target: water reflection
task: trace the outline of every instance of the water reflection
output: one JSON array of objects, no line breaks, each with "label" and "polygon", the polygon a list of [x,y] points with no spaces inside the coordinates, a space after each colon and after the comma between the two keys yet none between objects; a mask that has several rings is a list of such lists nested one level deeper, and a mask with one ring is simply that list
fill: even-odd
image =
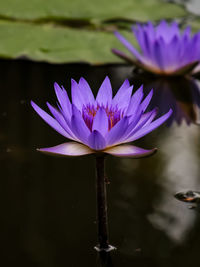
[{"label": "water reflection", "polygon": [[[200,143],[199,138],[199,125],[192,128],[188,127],[185,124],[178,128],[174,126],[170,129],[170,134],[165,136],[165,137],[162,141],[158,142],[158,146],[163,145],[163,156],[165,157],[166,161],[160,173],[161,179],[159,182],[162,187],[162,195],[159,201],[155,206],[155,210],[149,217],[152,223],[166,232],[168,236],[177,242],[183,242],[183,240],[187,238],[187,232],[193,226],[196,215],[193,213],[186,213],[182,214],[181,209],[181,205],[176,206],[174,204],[176,200],[172,196],[175,192],[191,188],[195,189],[200,187],[199,176],[199,160],[197,159],[198,155],[198,147]],[[166,220],[167,217],[172,219]],[[191,162],[188,166],[187,162]],[[173,137],[176,136],[176,139]]]},{"label": "water reflection", "polygon": [[113,267],[112,259],[111,256],[110,252],[101,251],[97,256],[98,265],[96,266],[103,267]]},{"label": "water reflection", "polygon": [[147,94],[153,87],[154,91],[154,95],[149,107],[151,109],[156,106],[158,107],[158,116],[165,114],[171,107],[173,109],[173,113],[166,123],[170,126],[175,122],[180,125],[185,121],[189,125],[192,123],[200,123],[200,88],[198,84],[199,82],[191,78],[182,77],[170,78],[161,77],[159,78],[146,74],[146,76],[142,75],[142,77],[138,76],[139,80],[141,79],[141,83],[144,83],[144,93]]}]

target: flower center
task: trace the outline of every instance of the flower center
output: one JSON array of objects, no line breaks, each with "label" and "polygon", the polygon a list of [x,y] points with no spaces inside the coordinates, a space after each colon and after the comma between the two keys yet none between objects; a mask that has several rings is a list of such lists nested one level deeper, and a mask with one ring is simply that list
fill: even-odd
[{"label": "flower center", "polygon": [[87,106],[83,106],[82,112],[82,116],[86,124],[90,131],[92,131],[93,122],[97,112],[100,107],[104,109],[107,115],[108,119],[108,131],[120,120],[123,118],[123,111],[119,110],[117,106],[113,107],[112,106],[108,107],[109,106],[104,107],[103,105],[98,105],[96,106],[88,104]]}]

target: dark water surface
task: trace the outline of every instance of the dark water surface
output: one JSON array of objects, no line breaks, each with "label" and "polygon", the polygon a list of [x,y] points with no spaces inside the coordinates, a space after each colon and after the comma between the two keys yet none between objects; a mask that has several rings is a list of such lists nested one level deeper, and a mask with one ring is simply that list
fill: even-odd
[{"label": "dark water surface", "polygon": [[107,174],[111,182],[108,189],[110,243],[118,248],[111,253],[106,266],[137,266],[153,267],[162,266],[186,266],[199,263],[200,235],[200,213],[196,209],[190,210],[186,204],[174,198],[175,192],[183,190],[193,190],[200,191],[200,129],[199,123],[200,90],[199,82],[185,79],[173,79],[169,81],[139,74],[133,74],[133,68],[125,65],[96,67],[92,67],[88,65],[54,65],[24,61],[8,61],[0,60],[0,84],[1,88],[0,109],[0,166],[1,170],[0,187],[0,205],[1,253],[0,266],[43,267],[83,267],[104,266],[93,246],[97,243],[96,227],[95,180],[94,160],[92,156],[76,158],[59,158],[47,156],[35,151],[37,147],[54,146],[66,140],[49,127],[32,109],[29,103],[31,99],[44,108],[46,100],[54,104],[56,100],[53,88],[54,81],[64,85],[69,92],[71,76],[77,80],[80,76],[86,77],[95,94],[106,74],[110,77],[115,93],[125,78],[129,78],[135,85],[135,89],[144,82],[145,87],[145,95],[154,86],[155,90],[152,105],[158,105],[160,113],[166,112],[170,105],[174,110],[174,116],[163,126],[139,140],[135,144],[145,148],[158,147],[158,153],[150,158],[137,160],[108,157],[107,162]]}]

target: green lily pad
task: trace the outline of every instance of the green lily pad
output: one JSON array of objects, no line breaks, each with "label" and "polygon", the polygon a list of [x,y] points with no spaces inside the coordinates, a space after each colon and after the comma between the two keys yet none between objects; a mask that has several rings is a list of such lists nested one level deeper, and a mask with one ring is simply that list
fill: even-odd
[{"label": "green lily pad", "polygon": [[56,27],[49,25],[39,25],[24,23],[0,21],[0,57],[11,58],[27,57],[27,58],[35,60],[52,62],[56,63],[67,62],[88,62],[98,64],[109,62],[119,62],[120,60],[110,52],[112,47],[116,47],[119,45],[119,41],[115,37],[112,32],[106,32],[83,30],[64,27]]},{"label": "green lily pad", "polygon": [[158,20],[164,18],[172,18],[185,16],[186,12],[182,6],[169,3],[159,0],[142,0],[138,1],[128,0],[124,1],[120,0],[111,1],[105,0],[84,0],[86,1],[78,0],[71,1],[67,0],[29,0],[31,1],[23,0],[8,0],[4,1],[0,1],[0,15],[2,18],[6,18],[24,20],[30,20],[45,19],[49,18],[54,19],[70,19],[101,20],[108,20],[121,18],[125,19],[141,21],[152,20]]},{"label": "green lily pad", "polygon": [[[123,62],[112,53],[110,48],[117,48],[122,49],[120,43],[112,33],[113,29],[120,27],[125,29],[129,28],[132,21],[139,21],[156,20],[182,17],[186,15],[186,10],[181,6],[157,0],[142,0],[138,1],[128,0],[124,1],[118,0],[114,2],[105,0],[84,0],[76,0],[72,1],[66,0],[8,0],[4,1],[0,1],[0,57],[7,58],[14,58],[25,57],[29,59],[40,61],[46,61],[54,63],[69,62],[86,62],[98,64],[106,63]],[[132,33],[128,31],[124,31],[126,37],[135,43]]]}]

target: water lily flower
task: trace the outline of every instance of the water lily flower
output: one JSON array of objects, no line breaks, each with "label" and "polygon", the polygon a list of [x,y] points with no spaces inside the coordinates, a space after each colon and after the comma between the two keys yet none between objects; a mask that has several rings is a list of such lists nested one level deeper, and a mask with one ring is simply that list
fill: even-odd
[{"label": "water lily flower", "polygon": [[157,112],[156,108],[149,112],[144,113],[152,97],[153,90],[143,99],[143,88],[142,86],[132,95],[133,86],[126,79],[114,97],[113,98],[111,83],[107,76],[101,86],[95,99],[90,87],[84,78],[80,78],[79,83],[72,79],[71,82],[71,92],[72,104],[70,101],[67,93],[65,89],[56,83],[54,84],[56,96],[58,100],[58,104],[57,109],[48,103],[46,103],[52,115],[50,115],[33,102],[31,100],[31,105],[43,120],[59,133],[68,139],[74,140],[71,142],[67,142],[53,147],[38,149],[42,152],[67,156],[78,156],[96,153],[103,153],[121,157],[130,157],[137,158],[147,156],[154,153],[156,149],[147,150],[129,144],[124,146],[124,144],[138,139],[151,132],[167,120],[172,113],[171,109],[165,114],[159,118],[155,119]]},{"label": "water lily flower", "polygon": [[136,65],[145,70],[156,74],[167,75],[182,75],[193,71],[195,67],[199,64],[200,56],[200,32],[192,35],[190,26],[187,26],[181,34],[181,32],[178,25],[175,21],[170,24],[163,20],[155,27],[150,21],[146,24],[138,24],[132,27],[132,31],[135,36],[140,47],[140,52],[126,39],[118,32],[115,32],[115,35],[124,46],[130,51],[134,58],[129,57],[124,53],[116,49],[112,50],[115,54],[124,59]]}]

